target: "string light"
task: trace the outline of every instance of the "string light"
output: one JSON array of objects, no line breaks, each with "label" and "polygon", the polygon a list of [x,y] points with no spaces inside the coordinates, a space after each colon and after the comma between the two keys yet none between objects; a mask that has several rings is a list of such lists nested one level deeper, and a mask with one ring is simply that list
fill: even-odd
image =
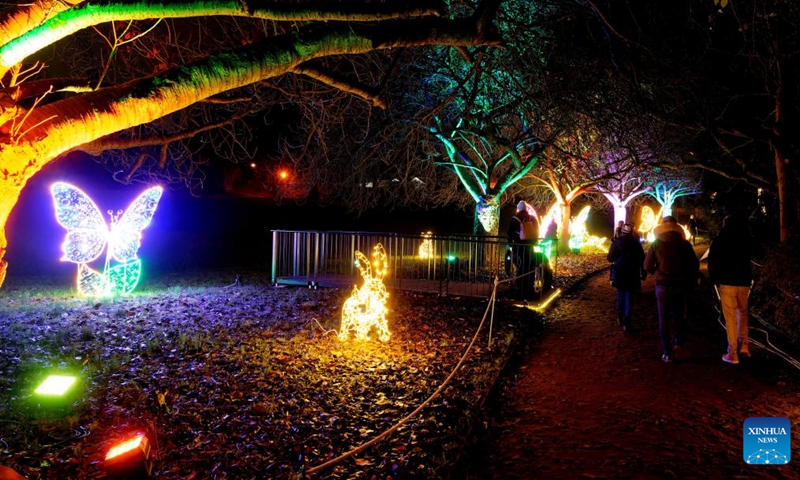
[{"label": "string light", "polygon": [[580,211],[576,217],[570,219],[570,238],[568,244],[571,249],[580,249],[585,241],[588,234],[586,225],[586,221],[591,207],[587,205]]},{"label": "string light", "polygon": [[570,220],[570,231],[569,248],[576,250],[607,252],[610,246],[610,242],[607,238],[595,236],[588,233],[588,229],[586,224],[591,207],[587,205],[581,210],[577,216]]},{"label": "string light", "polygon": [[[638,229],[648,242],[653,242],[655,239],[655,235],[654,230],[659,222],[661,210],[657,213],[652,210],[649,206],[644,206],[640,215],[641,222]],[[690,230],[687,225],[678,224],[681,228],[684,234],[684,238],[691,241],[692,235]]]},{"label": "string light", "polygon": [[418,257],[421,259],[427,259],[432,258],[434,254],[433,243],[431,238],[433,233],[429,231],[422,234],[423,240],[418,250]]},{"label": "string light", "polygon": [[389,340],[390,334],[386,317],[388,310],[386,306],[389,295],[382,280],[388,272],[387,256],[383,247],[380,243],[373,247],[371,263],[367,257],[360,252],[356,251],[356,265],[364,279],[364,283],[361,288],[355,286],[351,295],[345,302],[342,309],[342,322],[339,334],[339,338],[344,342],[351,334],[358,340],[365,341],[370,339],[370,333],[373,329],[377,330],[379,340],[385,342]]},{"label": "string light", "polygon": [[562,214],[562,209],[560,204],[554,203],[540,222],[539,227],[539,238],[546,238],[549,230],[552,223],[556,223],[557,219],[561,218]]},{"label": "string light", "polygon": [[640,224],[638,230],[648,242],[652,242],[654,239],[653,229],[657,226],[659,217],[650,206],[645,205],[642,209],[640,216]]},{"label": "string light", "polygon": [[[114,294],[128,294],[137,286],[141,275],[141,260],[136,257],[141,243],[141,233],[150,223],[163,191],[160,186],[149,188],[139,195],[125,211],[110,212],[110,228],[107,224],[100,210],[91,198],[79,188],[63,182],[56,182],[51,187],[57,222],[68,231],[62,246],[63,255],[62,260],[79,264],[76,283],[79,294],[89,296],[106,296]],[[105,262],[102,272],[93,269],[86,264],[97,259],[106,249]],[[109,266],[112,258],[121,264]]]}]

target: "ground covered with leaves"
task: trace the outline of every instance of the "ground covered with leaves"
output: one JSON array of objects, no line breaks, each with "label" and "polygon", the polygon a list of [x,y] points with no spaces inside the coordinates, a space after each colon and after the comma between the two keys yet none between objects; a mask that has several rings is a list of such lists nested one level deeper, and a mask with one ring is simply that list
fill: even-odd
[{"label": "ground covered with leaves", "polygon": [[[72,291],[9,280],[0,293],[0,392],[0,447],[2,462],[31,479],[104,478],[103,455],[114,444],[134,432],[145,432],[152,441],[154,477],[161,479],[226,478],[291,478],[303,470],[317,472],[317,478],[447,478],[461,451],[476,414],[518,341],[534,334],[542,320],[534,312],[499,302],[468,349],[487,310],[488,300],[393,292],[390,297],[389,326],[393,336],[388,343],[341,341],[337,337],[342,305],[350,291],[272,287],[257,280],[222,287],[220,281],[179,286],[167,280],[128,297],[101,301],[76,298]],[[79,381],[68,401],[55,405],[34,394],[35,387],[50,373],[77,374]],[[397,430],[373,446],[323,469],[315,469],[399,424]],[[454,370],[452,380],[430,403],[406,421],[402,420],[428,399]],[[582,262],[572,260],[559,267],[565,280],[576,276]],[[492,346],[488,348],[490,319]],[[463,365],[455,368],[466,351]]]}]

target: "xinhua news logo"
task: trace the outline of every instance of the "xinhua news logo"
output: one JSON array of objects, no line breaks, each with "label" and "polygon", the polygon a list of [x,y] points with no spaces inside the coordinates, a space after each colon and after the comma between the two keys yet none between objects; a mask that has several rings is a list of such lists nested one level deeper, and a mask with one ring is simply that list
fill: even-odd
[{"label": "xinhua news logo", "polygon": [[784,465],[789,463],[791,456],[791,430],[790,422],[787,418],[779,417],[753,417],[745,420],[743,427],[743,458],[745,463],[755,465]]}]

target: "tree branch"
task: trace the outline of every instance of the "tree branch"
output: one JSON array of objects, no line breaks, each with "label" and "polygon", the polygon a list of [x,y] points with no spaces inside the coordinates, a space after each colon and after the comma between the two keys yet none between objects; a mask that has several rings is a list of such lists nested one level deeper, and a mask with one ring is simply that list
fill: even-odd
[{"label": "tree branch", "polygon": [[325,68],[317,62],[306,62],[292,69],[292,73],[301,74],[348,93],[352,94],[370,102],[374,106],[383,109],[387,109],[387,104],[385,100],[381,98],[377,91],[365,85],[350,80],[345,77]]},{"label": "tree branch", "polygon": [[0,78],[14,65],[51,44],[85,28],[107,22],[212,16],[246,17],[267,20],[303,22],[314,21],[368,21],[373,22],[438,15],[443,11],[442,3],[423,0],[416,5],[408,6],[375,2],[354,4],[327,2],[320,2],[309,5],[283,4],[270,2],[268,6],[251,8],[246,2],[232,1],[208,2],[204,0],[192,0],[157,3],[147,0],[140,0],[122,3],[113,2],[106,4],[84,4],[57,14],[34,28],[27,31],[28,25],[9,25],[0,48]]}]

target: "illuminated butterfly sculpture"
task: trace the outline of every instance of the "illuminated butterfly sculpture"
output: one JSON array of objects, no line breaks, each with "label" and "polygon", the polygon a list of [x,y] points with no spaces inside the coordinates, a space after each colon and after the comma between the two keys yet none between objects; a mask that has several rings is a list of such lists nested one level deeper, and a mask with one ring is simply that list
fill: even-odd
[{"label": "illuminated butterfly sculpture", "polygon": [[[57,222],[68,231],[62,246],[63,256],[60,260],[73,262],[78,265],[77,288],[80,295],[97,297],[131,293],[138,283],[142,269],[141,260],[136,256],[141,243],[141,231],[149,225],[163,191],[160,186],[149,188],[139,195],[124,212],[120,209],[116,212],[109,210],[110,224],[109,227],[99,209],[89,196],[77,187],[63,182],[57,182],[51,186]],[[104,250],[106,251],[102,273],[93,269],[87,265],[100,257]],[[112,259],[120,263],[110,267]]]}]

